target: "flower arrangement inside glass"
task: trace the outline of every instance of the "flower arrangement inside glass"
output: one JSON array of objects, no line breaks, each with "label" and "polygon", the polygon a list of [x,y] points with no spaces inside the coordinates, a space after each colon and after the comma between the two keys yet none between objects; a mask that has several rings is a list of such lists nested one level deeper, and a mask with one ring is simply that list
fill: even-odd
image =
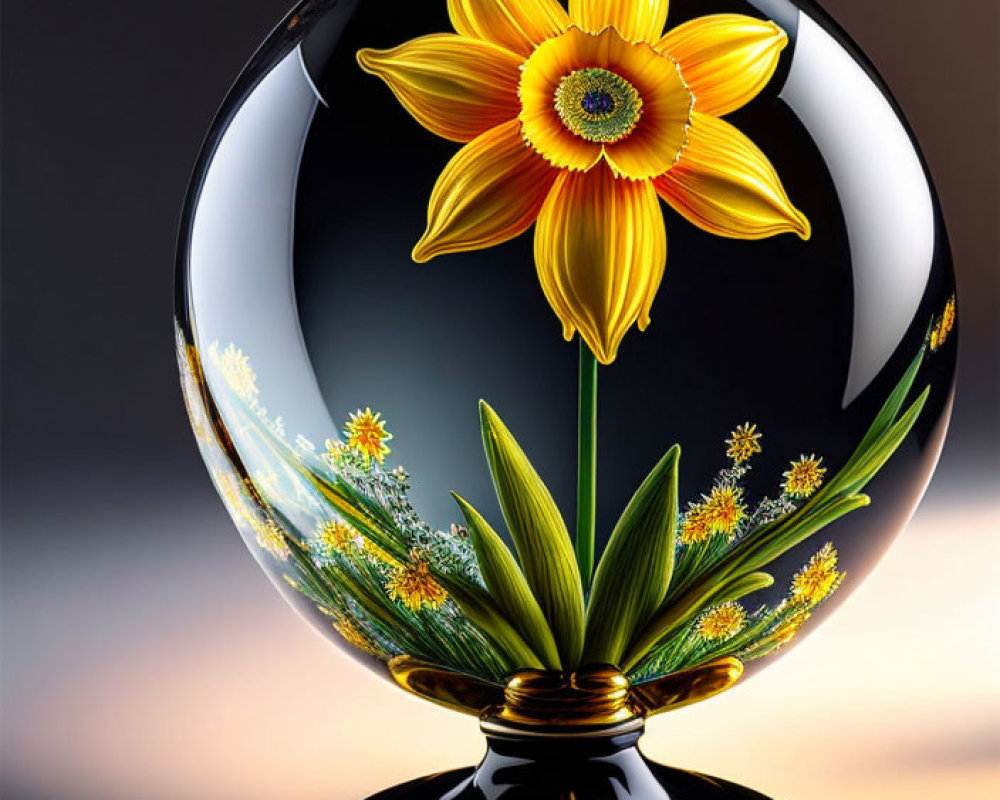
[{"label": "flower arrangement inside glass", "polygon": [[[477,508],[453,487],[455,522],[443,530],[426,523],[410,498],[411,476],[393,458],[389,419],[366,405],[344,414],[343,430],[316,444],[266,408],[270,388],[254,370],[255,353],[242,341],[198,337],[198,276],[184,275],[178,342],[185,397],[196,434],[227,508],[263,564],[345,645],[386,670],[404,689],[448,707],[481,716],[491,749],[480,770],[417,783],[383,796],[494,797],[497,780],[517,797],[760,797],[731,784],[651,765],[633,749],[646,717],[714,696],[738,682],[747,663],[769,656],[790,642],[846,579],[827,527],[870,504],[864,489],[892,458],[922,415],[931,387],[918,380],[926,361],[944,348],[956,321],[953,293],[917,326],[919,334],[844,457],[833,463],[802,440],[802,452],[769,477],[771,493],[755,491],[747,476],[768,442],[758,419],[737,420],[717,437],[719,472],[701,491],[681,496],[681,447],[664,441],[659,460],[648,464],[597,553],[598,385],[616,367],[620,348],[650,326],[654,299],[668,291],[665,205],[677,212],[670,223],[743,243],[791,234],[808,244],[814,224],[791,200],[777,169],[754,140],[725,118],[755,100],[773,81],[790,37],[783,27],[761,14],[712,13],[669,26],[666,0],[495,0],[493,0],[448,0],[451,33],[428,33],[388,49],[357,48],[358,69],[382,80],[408,114],[429,132],[459,144],[428,195],[426,229],[411,251],[416,262],[492,248],[534,230],[534,263],[540,288],[568,343],[578,340],[576,404],[557,413],[577,416],[575,511],[558,505],[531,457],[537,446],[504,424],[504,409],[479,401],[479,435],[502,516]],[[308,35],[338,4],[304,4],[278,30],[257,71],[275,75],[293,48],[310,78]],[[223,144],[208,155],[194,196],[209,194]],[[196,260],[201,235],[195,202],[185,258]],[[220,128],[220,141],[240,123],[236,112]],[[264,91],[264,79],[237,99]],[[798,561],[789,575],[786,553]]]}]

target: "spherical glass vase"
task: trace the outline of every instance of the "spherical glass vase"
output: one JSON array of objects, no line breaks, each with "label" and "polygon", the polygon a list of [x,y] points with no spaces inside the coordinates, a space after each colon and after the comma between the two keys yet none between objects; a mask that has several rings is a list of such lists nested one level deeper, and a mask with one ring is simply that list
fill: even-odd
[{"label": "spherical glass vase", "polygon": [[[782,655],[857,587],[910,517],[938,459],[951,404],[957,335],[954,277],[937,197],[911,133],[881,79],[842,31],[812,2],[725,0],[607,4],[545,0],[467,0],[403,4],[390,0],[302,2],[275,29],[238,79],[209,132],[185,206],[178,259],[177,344],[185,398],[199,446],[220,494],[251,552],[285,597],[347,654],[415,694],[485,719],[496,737],[544,756],[542,742],[632,736],[645,717],[712,696]],[[640,765],[635,797],[704,796]]]}]

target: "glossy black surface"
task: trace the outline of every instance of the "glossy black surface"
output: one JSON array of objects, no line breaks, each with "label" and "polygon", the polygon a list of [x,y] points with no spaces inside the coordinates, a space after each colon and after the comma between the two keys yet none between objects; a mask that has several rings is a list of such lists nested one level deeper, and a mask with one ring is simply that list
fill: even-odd
[{"label": "glossy black surface", "polygon": [[724,780],[657,764],[646,759],[635,746],[640,733],[592,741],[573,739],[553,740],[520,740],[487,736],[487,752],[479,767],[456,770],[415,780],[373,795],[369,800],[569,800],[741,800],[769,800],[764,795]]},{"label": "glossy black surface", "polygon": [[[349,411],[368,406],[383,412],[393,433],[391,464],[403,464],[413,477],[413,502],[430,525],[445,528],[458,517],[448,492],[459,491],[496,523],[500,519],[478,435],[476,401],[484,397],[497,409],[527,450],[573,527],[575,463],[576,346],[565,343],[535,278],[530,234],[489,250],[443,257],[417,267],[408,254],[423,228],[433,180],[458,147],[421,129],[378,80],[361,73],[354,58],[358,47],[389,47],[417,36],[449,29],[445,0],[403,4],[394,0],[303,2],[276,30],[240,77],[210,133],[188,198],[179,254],[178,316],[187,337],[203,351],[214,341],[236,343],[254,361],[263,404],[282,417],[291,438],[300,432],[318,444],[336,432]],[[647,470],[674,441],[682,445],[681,500],[695,500],[725,463],[723,440],[734,426],[750,419],[766,435],[747,488],[753,499],[774,492],[790,459],[815,452],[832,471],[847,458],[955,289],[950,256],[937,198],[917,147],[884,85],[854,45],[812,2],[797,6],[784,0],[673,0],[668,27],[707,13],[736,12],[776,18],[791,36],[775,78],[757,100],[727,118],[769,155],[793,200],[811,219],[814,237],[806,243],[788,235],[751,243],[709,236],[665,208],[669,256],[649,331],[628,333],[614,366],[600,370],[598,429],[598,547]],[[775,586],[754,598],[777,603],[794,571],[826,540],[835,543],[848,577],[837,596],[817,613],[813,625],[857,587],[911,515],[938,458],[951,403],[956,333],[921,369],[916,387],[931,386],[928,404],[909,438],[869,488],[873,504],[787,554],[774,568]],[[283,591],[327,631],[329,621],[284,587]],[[280,583],[274,563],[260,561]]]}]

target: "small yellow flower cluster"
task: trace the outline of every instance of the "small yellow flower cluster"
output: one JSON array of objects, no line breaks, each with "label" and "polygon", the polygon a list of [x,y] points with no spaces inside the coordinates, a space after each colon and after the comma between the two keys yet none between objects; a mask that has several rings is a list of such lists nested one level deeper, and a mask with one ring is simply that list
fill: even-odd
[{"label": "small yellow flower cluster", "polygon": [[954,326],[956,315],[956,297],[953,293],[948,300],[942,313],[934,325],[930,333],[929,345],[932,352],[937,351],[946,341]]},{"label": "small yellow flower cluster", "polygon": [[233,392],[250,407],[256,407],[259,394],[259,389],[257,385],[257,376],[251,365],[248,357],[241,349],[237,348],[231,343],[221,352],[217,341],[211,344],[209,348],[209,354],[222,375],[226,383]]},{"label": "small yellow flower cluster", "polygon": [[418,611],[426,606],[436,610],[442,606],[447,598],[447,593],[433,577],[430,573],[427,561],[415,548],[410,555],[410,562],[399,566],[395,569],[386,586],[390,599],[399,601],[411,611]]},{"label": "small yellow flower cluster", "polygon": [[328,520],[319,526],[316,533],[316,537],[322,546],[330,551],[335,551],[345,555],[350,555],[365,549],[365,540],[356,530],[340,520]]},{"label": "small yellow flower cluster", "polygon": [[697,625],[697,636],[706,641],[715,641],[729,639],[745,627],[747,620],[747,616],[744,608],[740,603],[733,601],[713,607],[703,614]]},{"label": "small yellow flower cluster", "polygon": [[344,434],[347,441],[347,446],[361,454],[367,462],[373,459],[382,464],[390,451],[385,442],[391,439],[392,435],[385,428],[385,420],[381,419],[381,413],[373,413],[369,407],[355,412],[351,413],[345,427]]},{"label": "small yellow flower cluster", "polygon": [[772,653],[792,640],[811,617],[811,612],[804,608],[795,611],[786,618],[779,627],[774,630],[769,636],[766,643]]},{"label": "small yellow flower cluster", "polygon": [[286,561],[291,553],[285,537],[284,531],[271,519],[263,520],[255,518],[248,521],[254,532],[257,544],[276,558],[282,561]]},{"label": "small yellow flower cluster", "polygon": [[290,554],[290,550],[286,541],[284,532],[270,516],[249,499],[248,484],[241,480],[237,474],[219,469],[213,469],[213,478],[224,504],[237,526],[244,522],[253,530],[258,545],[280,560],[285,562]]},{"label": "small yellow flower cluster", "polygon": [[802,455],[799,460],[792,462],[789,470],[783,473],[784,481],[781,488],[791,497],[804,498],[811,496],[822,484],[826,469],[821,467],[822,459],[812,455],[807,456]]},{"label": "small yellow flower cluster", "polygon": [[839,588],[847,573],[837,571],[838,553],[831,543],[827,543],[812,557],[792,579],[789,596],[774,612],[781,615],[781,622],[762,639],[751,646],[750,657],[755,658],[772,654],[793,640],[812,615],[812,611]]},{"label": "small yellow flower cluster", "polygon": [[212,470],[213,481],[229,514],[237,523],[241,520],[247,520],[255,517],[256,515],[247,500],[244,486],[240,478],[234,473],[217,468]]},{"label": "small yellow flower cluster", "polygon": [[757,426],[748,422],[739,426],[730,434],[730,438],[726,440],[727,448],[726,455],[737,465],[744,463],[751,458],[754,454],[762,452],[762,447],[759,440],[763,437],[761,433],[757,432]]},{"label": "small yellow flower cluster", "polygon": [[349,645],[369,654],[378,657],[384,656],[377,647],[345,616],[338,614],[333,617],[333,627]]},{"label": "small yellow flower cluster", "polygon": [[711,494],[700,503],[692,505],[685,515],[680,534],[680,540],[685,546],[706,541],[716,534],[733,535],[745,512],[745,507],[742,502],[742,489],[731,486],[718,486],[713,488]]},{"label": "small yellow flower cluster", "polygon": [[344,458],[350,451],[348,445],[343,441],[332,439],[326,439],[324,443],[325,450],[320,457],[331,467],[335,469],[340,468]]},{"label": "small yellow flower cluster", "polygon": [[[348,644],[369,654],[383,659],[388,655],[359,628],[355,622],[342,612],[329,608],[323,605],[317,605],[318,610],[322,613],[331,618],[333,627]],[[295,588],[299,588],[295,581],[285,576],[286,581]]]},{"label": "small yellow flower cluster", "polygon": [[826,543],[793,578],[791,586],[791,601],[810,607],[814,607],[831,595],[840,585],[847,573],[837,570],[838,554],[832,543]]}]

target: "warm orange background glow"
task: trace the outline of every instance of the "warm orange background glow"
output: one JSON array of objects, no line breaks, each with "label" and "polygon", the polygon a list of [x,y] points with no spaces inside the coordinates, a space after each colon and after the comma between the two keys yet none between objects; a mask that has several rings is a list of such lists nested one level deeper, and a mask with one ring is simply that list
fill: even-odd
[{"label": "warm orange background glow", "polygon": [[[53,647],[51,619],[76,632],[60,639],[61,657],[14,679],[20,691],[8,694],[7,776],[39,796],[143,800],[294,797],[303,800],[352,800],[417,775],[476,762],[483,748],[475,721],[410,698],[341,656],[293,615],[238,549],[236,536],[199,566],[187,552],[160,561],[157,569],[175,568],[173,592],[151,593],[139,566],[142,559],[123,554],[122,560],[91,571],[120,591],[114,611],[89,586],[52,576],[55,594],[34,601],[29,649]],[[920,513],[869,580],[819,632],[760,675],[720,698],[653,720],[644,741],[647,754],[667,763],[711,772],[758,788],[781,800],[918,800],[935,796],[976,800],[996,797],[1000,786],[1000,649],[994,624],[1000,608],[1000,514],[995,506],[959,512],[942,507]],[[136,535],[163,534],[151,528]]]}]

